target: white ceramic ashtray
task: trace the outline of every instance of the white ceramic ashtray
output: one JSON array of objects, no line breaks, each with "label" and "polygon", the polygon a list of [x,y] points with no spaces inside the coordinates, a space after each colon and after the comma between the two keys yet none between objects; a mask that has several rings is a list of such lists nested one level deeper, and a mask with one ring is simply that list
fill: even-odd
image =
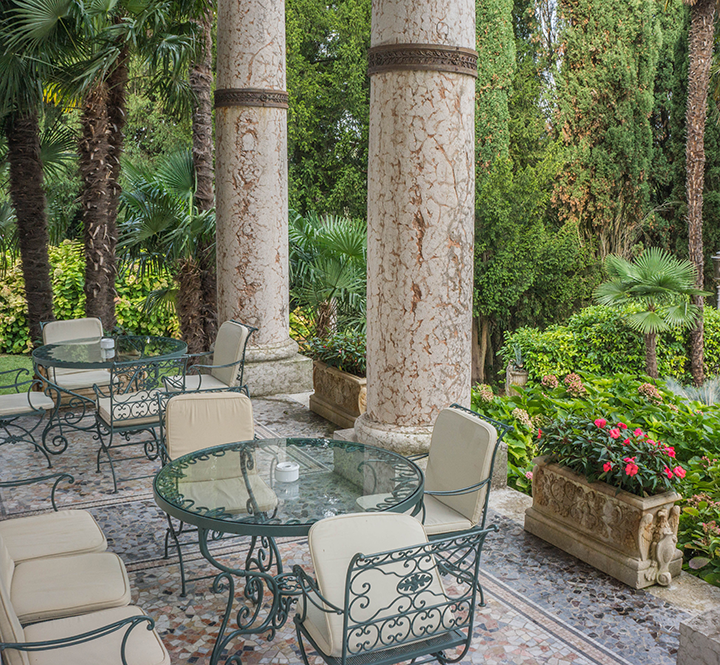
[{"label": "white ceramic ashtray", "polygon": [[114,338],[103,337],[100,341],[100,345],[101,349],[109,350],[115,348],[115,342]]},{"label": "white ceramic ashtray", "polygon": [[293,482],[298,480],[299,476],[299,464],[292,462],[279,462],[275,468],[275,479],[281,482]]},{"label": "white ceramic ashtray", "polygon": [[288,483],[284,482],[277,482],[274,487],[275,492],[278,498],[284,500],[294,500],[299,498],[299,486],[297,482],[292,482]]}]

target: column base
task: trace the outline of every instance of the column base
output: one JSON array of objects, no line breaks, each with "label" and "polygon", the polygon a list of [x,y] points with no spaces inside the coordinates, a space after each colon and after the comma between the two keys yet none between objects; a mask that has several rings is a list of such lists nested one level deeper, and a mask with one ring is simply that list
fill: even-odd
[{"label": "column base", "polygon": [[291,394],[312,391],[313,387],[312,377],[313,367],[313,360],[294,352],[290,357],[268,360],[246,361],[244,371],[244,378],[250,392],[251,397],[256,397],[280,394]]},{"label": "column base", "polygon": [[404,427],[375,422],[366,413],[361,415],[356,419],[354,428],[357,441],[366,444],[376,446],[405,455],[412,455],[427,452],[429,449],[432,427]]}]

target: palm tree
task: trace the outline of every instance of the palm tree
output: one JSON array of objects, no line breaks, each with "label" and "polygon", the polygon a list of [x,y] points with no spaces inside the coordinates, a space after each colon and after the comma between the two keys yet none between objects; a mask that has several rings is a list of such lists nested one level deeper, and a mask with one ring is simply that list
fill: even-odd
[{"label": "palm tree", "polygon": [[85,242],[86,273],[85,277],[86,315],[99,317],[107,330],[115,326],[115,282],[116,272],[115,249],[117,238],[116,219],[121,188],[119,183],[129,59],[132,52],[141,58],[157,87],[166,92],[169,85],[181,90],[188,59],[195,48],[191,27],[186,18],[187,2],[168,3],[163,0],[148,0],[139,3],[132,0],[121,0],[115,3],[77,3],[70,0],[18,0],[13,22],[13,37],[17,43],[31,46],[40,52],[52,50],[58,54],[55,70],[55,83],[66,98],[81,98],[82,135],[79,145],[79,168],[82,181],[81,200]]},{"label": "palm tree", "polygon": [[[717,0],[683,0],[691,9],[691,21],[689,33],[689,57],[686,117],[687,136],[686,143],[686,183],[688,211],[689,257],[695,268],[697,289],[702,289],[704,265],[702,230],[702,218],[705,156],[704,139],[710,71],[712,60],[715,16]],[[696,385],[701,386],[704,380],[703,353],[704,338],[703,317],[698,314],[696,325],[690,333],[691,374]],[[693,300],[701,315],[703,306],[702,295],[695,295]]]},{"label": "palm tree", "polygon": [[366,254],[367,234],[365,224],[359,221],[335,216],[310,213],[304,216],[291,213],[289,228],[291,287],[291,295],[295,306],[302,308],[310,319],[315,335],[324,338],[337,330],[339,320],[347,327],[364,328],[366,293]]},{"label": "palm tree", "polygon": [[674,328],[691,328],[703,311],[690,301],[691,297],[709,295],[696,287],[696,269],[689,261],[677,259],[665,250],[657,248],[646,249],[632,264],[619,256],[607,255],[605,265],[610,279],[596,288],[594,296],[599,304],[626,309],[630,306],[631,312],[626,316],[629,326],[643,334],[646,348],[646,369],[649,376],[658,378],[656,347],[657,333]]},{"label": "palm tree", "polygon": [[124,162],[124,171],[130,185],[121,195],[121,238],[119,246],[122,255],[143,267],[151,265],[169,271],[175,279],[176,288],[170,291],[156,292],[149,304],[155,304],[161,299],[173,301],[179,318],[182,335],[191,354],[208,350],[202,314],[203,300],[201,260],[214,263],[215,209],[200,211],[194,201],[196,186],[192,154],[189,149],[165,157],[154,175]]},{"label": "palm tree", "polygon": [[48,252],[48,233],[40,145],[39,109],[42,103],[42,65],[34,55],[16,47],[10,41],[7,28],[14,3],[3,3],[0,9],[0,117],[7,141],[10,173],[10,195],[16,217],[18,242],[20,249],[26,296],[31,340],[40,339],[40,321],[53,320],[53,303]]}]

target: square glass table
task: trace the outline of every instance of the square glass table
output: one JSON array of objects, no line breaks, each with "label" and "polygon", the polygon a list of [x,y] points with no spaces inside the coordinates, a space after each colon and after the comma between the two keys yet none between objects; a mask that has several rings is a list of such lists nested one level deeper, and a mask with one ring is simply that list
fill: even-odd
[{"label": "square glass table", "polygon": [[[425,478],[420,468],[412,461],[400,455],[380,448],[347,441],[305,438],[279,438],[239,442],[200,450],[169,462],[156,475],[153,488],[156,502],[169,515],[198,528],[200,549],[204,557],[221,572],[214,578],[213,591],[228,591],[226,611],[210,661],[214,665],[231,641],[241,635],[267,632],[270,640],[286,621],[299,593],[293,573],[285,573],[275,539],[288,536],[305,536],[316,521],[335,515],[373,511],[420,512]],[[216,559],[207,543],[218,532],[250,536],[250,546],[242,567],[233,567]],[[244,597],[250,602],[235,613],[237,628],[227,631],[235,597],[234,577],[245,583]],[[262,610],[267,592],[270,600],[269,609]],[[238,653],[229,662],[241,663]]]}]

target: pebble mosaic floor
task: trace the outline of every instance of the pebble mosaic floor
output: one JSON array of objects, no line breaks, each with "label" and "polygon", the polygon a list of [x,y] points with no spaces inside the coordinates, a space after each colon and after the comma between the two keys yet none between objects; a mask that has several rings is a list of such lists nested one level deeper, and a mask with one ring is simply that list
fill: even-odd
[{"label": "pebble mosaic floor", "polygon": [[[473,646],[461,663],[532,665],[668,665],[675,664],[679,623],[689,616],[645,591],[634,591],[523,531],[521,524],[494,512],[490,518],[501,530],[486,542],[482,565],[487,604],[477,610]],[[53,471],[68,471],[75,477],[75,483],[58,489],[59,507],[85,507],[95,515],[107,535],[110,549],[121,555],[127,565],[133,588],[133,600],[153,617],[174,663],[208,663],[228,595],[211,592],[212,579],[190,583],[187,597],[181,598],[177,557],[162,558],[166,519],[153,500],[149,478],[160,466],[145,459],[121,463],[121,476],[145,475],[143,479],[121,482],[118,494],[112,494],[112,483],[106,467],[100,475],[95,470],[96,443],[90,433],[73,434],[68,451],[53,458]],[[333,426],[292,400],[275,399],[253,399],[258,435],[332,436]],[[293,624],[290,620],[270,642],[259,636],[231,643],[232,653],[242,652],[243,664],[301,663]],[[49,509],[48,488],[36,486],[0,490],[0,520]],[[43,474],[43,459],[28,446],[0,444],[0,474],[3,480]],[[305,539],[285,539],[278,544],[287,570],[296,563],[312,571]],[[188,552],[187,576],[208,575],[214,571],[198,552]],[[237,539],[220,544],[217,550],[230,561],[242,560],[247,543]],[[234,613],[242,601],[238,593]]]}]

